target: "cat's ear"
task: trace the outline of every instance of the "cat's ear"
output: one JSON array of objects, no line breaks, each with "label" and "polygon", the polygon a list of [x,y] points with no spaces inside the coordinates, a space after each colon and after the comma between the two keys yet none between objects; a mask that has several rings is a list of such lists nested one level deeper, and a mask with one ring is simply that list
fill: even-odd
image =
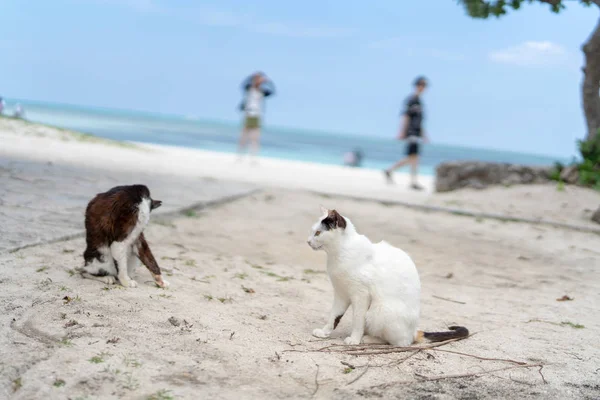
[{"label": "cat's ear", "polygon": [[322,205],[320,205],[320,209],[322,214],[325,215],[329,214],[329,210]]},{"label": "cat's ear", "polygon": [[339,214],[336,210],[330,210],[329,214],[335,222],[336,227],[338,227],[342,229],[345,229],[347,225],[345,220],[343,216]]},{"label": "cat's ear", "polygon": [[326,226],[328,230],[337,229],[335,228],[345,229],[347,225],[346,221],[343,216],[342,216],[335,210],[329,210],[327,216],[322,222]]}]

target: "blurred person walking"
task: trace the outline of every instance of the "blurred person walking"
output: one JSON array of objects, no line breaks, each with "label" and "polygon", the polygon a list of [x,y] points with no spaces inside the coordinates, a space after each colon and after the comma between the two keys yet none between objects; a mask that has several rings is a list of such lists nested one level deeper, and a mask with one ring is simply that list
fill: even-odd
[{"label": "blurred person walking", "polygon": [[409,96],[405,103],[400,131],[399,130],[398,140],[402,140],[407,142],[406,149],[406,157],[398,161],[393,165],[383,171],[386,179],[390,185],[394,183],[392,176],[393,171],[406,165],[410,165],[411,169],[411,188],[417,190],[423,190],[423,187],[419,184],[417,180],[420,150],[420,144],[429,142],[422,125],[424,117],[423,108],[421,102],[421,97],[427,86],[427,81],[425,77],[417,77],[414,82],[415,91]]}]

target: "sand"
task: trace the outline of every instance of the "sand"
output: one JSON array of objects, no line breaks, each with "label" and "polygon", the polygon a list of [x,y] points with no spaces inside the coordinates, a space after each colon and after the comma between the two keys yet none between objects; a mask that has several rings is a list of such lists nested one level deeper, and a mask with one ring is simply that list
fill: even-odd
[{"label": "sand", "polygon": [[409,176],[405,173],[396,174],[396,185],[386,185],[381,171],[265,158],[254,160],[247,158],[240,161],[235,155],[169,146],[112,142],[61,130],[0,118],[0,140],[2,144],[1,152],[29,159],[44,160],[76,166],[84,165],[111,171],[133,170],[152,171],[162,174],[175,174],[182,177],[203,177],[277,187],[311,190],[334,194],[342,194],[387,200],[397,200],[423,202],[433,191],[433,177],[422,176],[421,181],[426,190],[418,192],[409,189]]},{"label": "sand", "polygon": [[[155,218],[146,230],[147,237],[172,287],[166,290],[155,288],[146,269],[137,270],[138,289],[128,289],[83,279],[71,273],[81,262],[82,238],[37,246],[0,256],[1,307],[0,364],[0,397],[16,399],[279,398],[417,398],[421,399],[488,398],[600,398],[600,351],[596,338],[600,323],[600,251],[598,234],[526,224],[426,212],[385,203],[344,198],[320,191],[322,182],[309,187],[310,180],[292,175],[286,188],[282,175],[258,192],[233,202],[169,218]],[[469,327],[473,337],[435,349],[378,355],[354,355],[316,351],[326,346],[342,344],[350,329],[350,317],[345,316],[330,341],[313,338],[310,332],[324,323],[333,293],[325,271],[325,254],[312,251],[305,242],[311,225],[319,216],[319,204],[336,208],[352,219],[358,230],[376,241],[383,239],[408,251],[417,263],[423,285],[421,329],[440,330],[455,323]],[[178,168],[162,161],[157,149],[127,148],[107,143],[82,143],[78,140],[22,134],[18,137],[0,125],[1,150],[16,157],[45,157],[67,168],[81,162],[90,167],[113,155],[107,170],[144,168],[148,152],[160,168]],[[416,194],[413,201],[441,205],[448,201],[495,211],[537,209],[522,198],[525,186],[472,193],[464,191],[444,195]],[[561,208],[553,204],[557,197],[583,208],[591,208],[597,193],[582,201],[582,194],[569,188],[563,192],[548,184],[528,189],[548,202],[547,211]],[[191,156],[179,167],[182,175],[192,174],[190,164],[215,168],[201,174],[218,174],[218,167],[230,172],[220,180],[248,176],[205,160],[210,154],[189,151]],[[345,194],[362,196],[360,183],[377,185],[366,178],[338,182]],[[391,189],[381,182],[377,188],[380,199],[411,193],[399,186]],[[262,160],[245,181],[260,184],[256,175],[268,174],[267,164],[277,160]],[[313,166],[310,173],[334,182],[333,167]],[[570,223],[584,223],[576,211],[561,216]],[[478,377],[426,380],[456,374],[485,374]],[[518,368],[517,364],[489,358],[508,359],[544,367]],[[448,350],[487,358],[481,359],[440,350]],[[39,145],[45,144],[46,153],[35,155]],[[95,156],[83,161],[83,150]],[[572,301],[556,301],[567,294]],[[183,157],[187,150],[173,150]]]}]

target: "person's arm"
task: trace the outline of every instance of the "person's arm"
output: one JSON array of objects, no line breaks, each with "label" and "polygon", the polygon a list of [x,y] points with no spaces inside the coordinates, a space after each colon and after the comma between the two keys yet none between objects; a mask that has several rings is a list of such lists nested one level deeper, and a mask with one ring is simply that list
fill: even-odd
[{"label": "person's arm", "polygon": [[248,91],[251,86],[252,82],[253,76],[249,76],[243,81],[241,87],[243,92],[244,92]]},{"label": "person's arm", "polygon": [[267,97],[272,95],[275,94],[275,87],[272,81],[269,80],[264,83],[264,88],[263,86],[262,90],[264,97]]},{"label": "person's arm", "polygon": [[398,140],[405,140],[407,137],[410,120],[412,116],[411,107],[413,103],[413,99],[414,98],[410,97],[405,100],[404,107],[402,114],[402,119],[400,129],[398,135]]},{"label": "person's arm", "polygon": [[409,118],[408,114],[405,113],[402,118],[400,129],[398,135],[398,140],[402,140],[406,139],[407,135],[408,126],[409,122]]}]

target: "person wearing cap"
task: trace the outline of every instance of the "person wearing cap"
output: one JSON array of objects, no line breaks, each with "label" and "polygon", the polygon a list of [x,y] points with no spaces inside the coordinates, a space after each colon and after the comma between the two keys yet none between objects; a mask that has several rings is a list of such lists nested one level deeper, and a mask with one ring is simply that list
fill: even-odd
[{"label": "person wearing cap", "polygon": [[260,144],[261,123],[262,116],[264,112],[264,99],[274,94],[275,90],[273,83],[261,72],[256,72],[245,80],[242,84],[242,89],[244,93],[244,99],[240,105],[240,109],[244,114],[244,121],[238,147],[238,153],[241,157],[250,141],[252,146],[252,153],[257,156]]},{"label": "person wearing cap", "polygon": [[427,81],[425,77],[418,77],[414,82],[415,92],[406,100],[403,112],[401,127],[399,132],[398,139],[406,141],[406,156],[387,169],[383,170],[386,180],[390,183],[394,183],[392,176],[393,171],[406,165],[410,165],[411,169],[411,188],[417,190],[423,190],[423,187],[418,183],[417,178],[420,149],[420,143],[429,141],[422,126],[423,116],[423,108],[421,102],[421,96],[427,86]]}]

